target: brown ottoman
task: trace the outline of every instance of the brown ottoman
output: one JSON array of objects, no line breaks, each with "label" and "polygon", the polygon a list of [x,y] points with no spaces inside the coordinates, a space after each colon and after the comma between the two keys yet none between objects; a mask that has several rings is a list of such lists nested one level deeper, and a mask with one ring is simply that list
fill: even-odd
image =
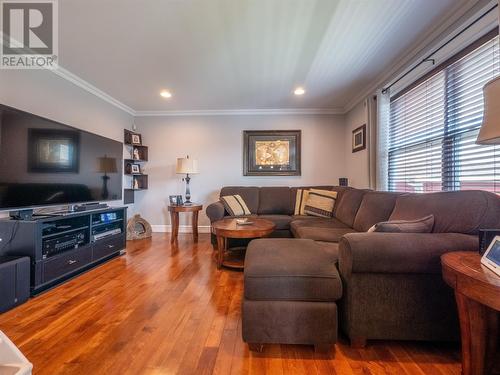
[{"label": "brown ottoman", "polygon": [[337,259],[332,252],[327,251],[313,240],[301,239],[258,239],[250,242],[246,253],[244,275],[244,296],[242,308],[242,326],[243,340],[249,344],[251,349],[261,349],[263,344],[273,343],[286,344],[310,344],[320,351],[326,350],[337,341],[337,309],[336,302],[342,296],[342,284],[335,264]]}]

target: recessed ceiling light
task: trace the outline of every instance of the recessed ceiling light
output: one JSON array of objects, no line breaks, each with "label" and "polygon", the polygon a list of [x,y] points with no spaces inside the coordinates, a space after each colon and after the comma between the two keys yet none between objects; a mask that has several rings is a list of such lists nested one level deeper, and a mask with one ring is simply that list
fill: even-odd
[{"label": "recessed ceiling light", "polygon": [[162,90],[160,93],[160,95],[164,98],[171,98],[172,96],[172,95],[169,91],[165,90]]},{"label": "recessed ceiling light", "polygon": [[294,94],[298,96],[305,94],[305,92],[304,88],[300,87],[298,87],[294,90]]}]

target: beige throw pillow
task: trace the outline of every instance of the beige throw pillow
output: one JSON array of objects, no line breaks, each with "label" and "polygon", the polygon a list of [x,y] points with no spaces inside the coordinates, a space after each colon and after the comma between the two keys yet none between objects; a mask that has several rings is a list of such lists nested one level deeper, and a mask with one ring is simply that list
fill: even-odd
[{"label": "beige throw pillow", "polygon": [[235,216],[250,215],[251,213],[242,197],[239,195],[232,195],[228,196],[224,196],[220,198],[226,210],[231,216]]},{"label": "beige throw pillow", "polygon": [[329,218],[333,216],[333,212],[337,196],[337,192],[315,189],[311,189],[309,192],[306,203],[304,209],[304,213],[307,215],[323,217]]},{"label": "beige throw pillow", "polygon": [[294,215],[305,215],[304,210],[307,199],[308,196],[310,191],[307,189],[297,189],[295,206]]}]

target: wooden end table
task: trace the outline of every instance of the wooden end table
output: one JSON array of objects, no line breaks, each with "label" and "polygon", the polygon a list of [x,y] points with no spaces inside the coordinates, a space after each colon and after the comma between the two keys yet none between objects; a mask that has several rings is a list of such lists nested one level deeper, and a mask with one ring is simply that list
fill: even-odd
[{"label": "wooden end table", "polygon": [[492,369],[497,355],[499,327],[500,295],[500,277],[480,264],[481,256],[476,252],[450,252],[441,256],[443,275],[444,281],[454,289],[460,323],[462,350],[462,375],[480,375],[489,373]]},{"label": "wooden end table", "polygon": [[212,230],[217,238],[217,254],[216,252],[217,266],[219,269],[223,266],[235,269],[243,269],[244,265],[244,256],[245,248],[238,247],[227,249],[227,238],[244,238],[249,239],[265,237],[271,234],[274,230],[276,226],[272,221],[256,218],[249,218],[252,224],[241,225],[237,224],[236,219],[232,218],[228,218],[217,221],[212,224]]},{"label": "wooden end table", "polygon": [[179,212],[192,212],[192,226],[193,236],[194,242],[198,242],[198,214],[203,208],[203,206],[199,204],[192,204],[190,205],[168,205],[168,211],[170,212],[172,229],[171,239],[171,243],[175,243],[178,239],[179,225]]}]

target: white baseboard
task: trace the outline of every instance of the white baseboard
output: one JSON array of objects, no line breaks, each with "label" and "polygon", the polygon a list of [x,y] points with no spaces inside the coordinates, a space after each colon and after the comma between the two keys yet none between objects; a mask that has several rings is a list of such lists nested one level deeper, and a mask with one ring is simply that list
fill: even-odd
[{"label": "white baseboard", "polygon": [[[171,225],[151,225],[152,229],[153,232],[164,233],[171,233],[172,229]],[[192,233],[192,227],[189,225],[180,225],[179,228],[179,233]],[[210,233],[210,227],[209,225],[205,225],[203,226],[198,226],[198,232],[201,233]]]}]

